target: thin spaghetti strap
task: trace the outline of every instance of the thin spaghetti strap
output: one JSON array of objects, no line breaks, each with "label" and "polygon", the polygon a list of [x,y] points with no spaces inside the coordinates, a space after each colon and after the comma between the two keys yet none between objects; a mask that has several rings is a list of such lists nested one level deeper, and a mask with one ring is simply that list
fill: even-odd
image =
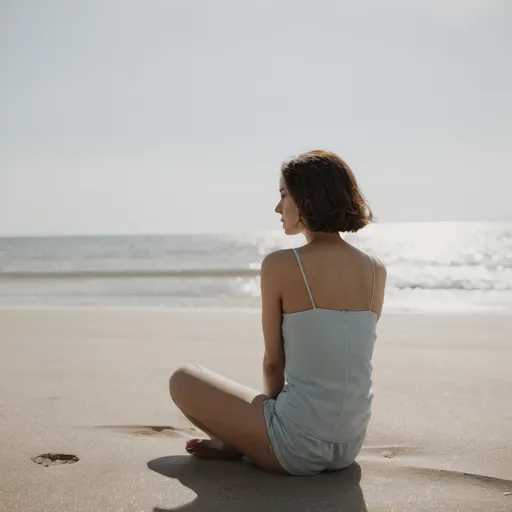
[{"label": "thin spaghetti strap", "polygon": [[313,309],[316,309],[316,306],[305,274],[301,261],[297,252],[295,248],[292,249],[294,253],[299,267],[306,287],[309,296]]},{"label": "thin spaghetti strap", "polygon": [[370,302],[368,310],[370,311],[372,307],[375,289],[375,265],[374,260],[370,255],[369,257],[370,259],[372,264],[373,278],[372,290]]}]

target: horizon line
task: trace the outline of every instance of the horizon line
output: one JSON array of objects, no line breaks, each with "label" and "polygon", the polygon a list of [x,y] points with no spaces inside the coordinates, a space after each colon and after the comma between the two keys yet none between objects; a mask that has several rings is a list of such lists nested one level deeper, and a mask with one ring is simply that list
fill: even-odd
[{"label": "horizon line", "polygon": [[[282,232],[282,229],[276,228],[274,229],[258,229],[247,231],[236,230],[216,232],[186,231],[170,231],[166,232],[162,231],[154,232],[96,232],[74,233],[70,232],[66,233],[16,233],[14,234],[0,233],[0,239],[11,238],[49,238],[82,237],[126,237],[161,236],[216,236],[251,235],[267,233],[277,233]],[[474,224],[491,225],[495,224],[506,225],[512,225],[512,221],[508,220],[502,221],[478,221],[463,220],[459,221],[395,221],[373,222],[361,230],[380,225],[415,225],[438,224]]]}]

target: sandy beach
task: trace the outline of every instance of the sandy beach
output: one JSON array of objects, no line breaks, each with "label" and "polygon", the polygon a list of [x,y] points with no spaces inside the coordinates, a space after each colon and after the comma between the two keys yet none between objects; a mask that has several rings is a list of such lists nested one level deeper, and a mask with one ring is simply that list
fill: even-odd
[{"label": "sandy beach", "polygon": [[[342,472],[311,477],[284,477],[264,474],[247,462],[206,462],[193,459],[184,452],[184,439],[197,435],[168,398],[167,383],[171,371],[183,362],[195,361],[255,388],[261,388],[262,343],[259,312],[198,310],[4,309],[0,311],[0,506],[0,511],[227,511],[484,511],[512,511],[512,316],[503,314],[430,315],[426,314],[388,314],[382,317],[374,361],[374,401],[373,416],[366,442],[356,464]],[[50,452],[77,456],[78,462],[45,466],[31,460]]]}]

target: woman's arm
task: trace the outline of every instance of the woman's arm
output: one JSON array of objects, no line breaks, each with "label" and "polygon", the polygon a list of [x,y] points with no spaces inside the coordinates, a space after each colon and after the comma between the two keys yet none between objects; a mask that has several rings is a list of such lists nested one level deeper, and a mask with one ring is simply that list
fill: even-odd
[{"label": "woman's arm", "polygon": [[263,362],[263,375],[264,393],[274,399],[283,389],[285,381],[284,373],[285,359],[281,328],[282,320],[282,312],[280,290],[280,251],[267,255],[262,263],[261,272],[262,324],[265,348]]}]

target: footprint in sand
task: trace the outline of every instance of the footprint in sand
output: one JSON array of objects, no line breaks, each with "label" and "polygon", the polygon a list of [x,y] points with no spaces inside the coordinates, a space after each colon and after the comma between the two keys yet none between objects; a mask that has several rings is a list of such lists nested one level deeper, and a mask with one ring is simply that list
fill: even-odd
[{"label": "footprint in sand", "polygon": [[[405,467],[404,470],[418,474],[422,474],[428,477],[443,479],[449,478],[453,480],[463,480],[475,484],[490,485],[502,489],[504,495],[512,495],[506,493],[512,493],[512,480],[502,479],[478,474],[428,467],[416,464]],[[367,454],[370,460],[375,460],[373,457],[393,459],[404,455],[409,463],[412,461],[418,462],[423,459],[414,456],[428,454],[427,458],[422,461],[425,462],[429,459],[432,464],[432,452],[424,448],[416,446],[364,446],[361,452],[363,460]]]},{"label": "footprint in sand", "polygon": [[30,458],[35,463],[47,467],[55,465],[72,464],[78,462],[79,458],[77,456],[70,454],[66,454],[49,453]]},{"label": "footprint in sand", "polygon": [[504,479],[478,474],[456,471],[430,468],[414,467],[410,467],[406,470],[413,473],[423,475],[431,478],[444,479],[448,478],[454,480],[465,481],[469,483],[480,485],[486,488],[492,487],[497,490],[502,491],[503,496],[512,492],[512,480]]},{"label": "footprint in sand", "polygon": [[170,426],[135,426],[124,425],[120,426],[100,426],[96,428],[108,429],[136,436],[152,436],[175,437],[184,437],[188,438],[197,434],[198,430],[192,427],[186,428],[181,428]]},{"label": "footprint in sand", "polygon": [[[402,456],[406,457],[400,461],[401,468],[397,465],[393,471],[404,472],[411,474],[421,475],[430,480],[445,480],[471,483],[473,485],[479,485],[485,488],[493,488],[500,491],[504,496],[508,496],[512,495],[512,480],[502,479],[484,475],[451,470],[447,470],[433,467],[424,467],[423,464],[417,464],[402,466],[405,461],[409,463],[416,462],[428,462],[433,463],[432,458],[427,457],[426,459],[415,457],[417,455],[425,455],[428,451],[427,449],[415,446],[367,446],[362,449],[362,459],[372,460],[384,458],[393,459]],[[371,457],[364,457],[368,455]]]}]

